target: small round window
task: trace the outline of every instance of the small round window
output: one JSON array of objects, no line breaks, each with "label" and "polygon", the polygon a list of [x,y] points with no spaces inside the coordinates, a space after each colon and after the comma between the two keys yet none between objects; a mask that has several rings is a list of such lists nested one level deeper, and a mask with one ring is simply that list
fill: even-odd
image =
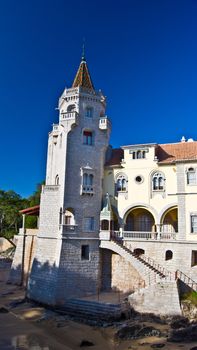
[{"label": "small round window", "polygon": [[143,177],[139,175],[135,177],[136,184],[137,183],[139,184],[143,182]]}]

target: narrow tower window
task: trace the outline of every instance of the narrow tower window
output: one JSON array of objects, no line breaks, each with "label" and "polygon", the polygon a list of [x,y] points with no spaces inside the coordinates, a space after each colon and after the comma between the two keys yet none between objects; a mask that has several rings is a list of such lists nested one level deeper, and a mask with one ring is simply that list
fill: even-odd
[{"label": "narrow tower window", "polygon": [[88,145],[93,145],[93,133],[90,131],[85,130],[83,133],[83,144]]},{"label": "narrow tower window", "polygon": [[84,223],[83,227],[84,231],[89,232],[94,230],[94,217],[85,217],[84,219]]},{"label": "narrow tower window", "polygon": [[59,177],[60,176],[56,175],[55,180],[55,185],[59,185]]},{"label": "narrow tower window", "polygon": [[93,116],[93,108],[91,107],[87,107],[85,111],[85,117],[90,118],[94,117]]},{"label": "narrow tower window", "polygon": [[89,260],[89,245],[82,245],[81,248],[81,259],[84,260]]}]

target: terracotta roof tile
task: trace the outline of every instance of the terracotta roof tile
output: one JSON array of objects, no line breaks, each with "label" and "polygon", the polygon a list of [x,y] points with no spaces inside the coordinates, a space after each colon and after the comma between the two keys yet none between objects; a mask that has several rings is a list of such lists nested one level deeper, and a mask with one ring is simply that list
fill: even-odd
[{"label": "terracotta roof tile", "polygon": [[32,215],[39,215],[40,205],[35,205],[37,206],[30,207],[19,211],[21,214]]},{"label": "terracotta roof tile", "polygon": [[186,160],[197,160],[197,142],[193,141],[194,142],[183,142],[171,144],[163,144],[157,145],[156,150],[156,156],[158,157],[159,163],[170,164],[168,163],[173,163],[177,161]]},{"label": "terracotta roof tile", "polygon": [[116,165],[120,165],[121,161],[124,156],[124,152],[122,148],[121,150],[120,148],[118,149],[112,149],[112,153],[110,158],[106,163],[105,165],[108,166]]},{"label": "terracotta roof tile", "polygon": [[[157,156],[159,164],[169,164],[174,163],[177,161],[186,160],[190,161],[191,160],[197,160],[197,141],[192,141],[194,142],[183,142],[168,144],[161,144],[155,145],[155,155]],[[112,149],[112,151],[111,158],[107,161],[105,165],[108,166],[120,165],[121,161],[124,157],[124,153],[123,149],[119,148],[121,149]]]}]

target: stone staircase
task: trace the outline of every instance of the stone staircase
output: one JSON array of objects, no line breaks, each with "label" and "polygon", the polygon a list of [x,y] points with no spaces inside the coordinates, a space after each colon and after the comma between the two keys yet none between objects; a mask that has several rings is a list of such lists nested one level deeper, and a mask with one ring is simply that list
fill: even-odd
[{"label": "stone staircase", "polygon": [[155,261],[151,258],[146,256],[143,254],[139,256],[122,244],[122,241],[112,240],[103,240],[99,243],[101,248],[109,249],[123,257],[132,264],[132,265],[138,272],[144,280],[145,284],[129,296],[129,303],[138,312],[152,313],[160,315],[181,315],[182,312],[180,307],[179,292],[177,284],[177,280],[181,280],[189,287],[195,291],[197,291],[197,282],[194,281],[184,273],[178,270],[174,272],[169,271]]},{"label": "stone staircase", "polygon": [[103,240],[100,244],[101,249],[102,248],[109,249],[115,252],[126,259],[128,261],[132,264],[132,265],[139,273],[144,280],[146,286],[150,285],[166,280],[175,280],[175,275],[158,264],[152,259],[143,255],[139,256],[137,255],[128,248],[122,245],[121,242],[112,240],[108,241]]},{"label": "stone staircase", "polygon": [[175,273],[175,278],[180,280],[190,288],[194,291],[197,292],[197,282],[193,280],[188,276],[186,274],[179,270],[178,269]]},{"label": "stone staircase", "polygon": [[69,314],[71,316],[77,317],[79,319],[84,319],[102,321],[107,321],[118,320],[120,319],[122,314],[126,311],[126,306],[123,305],[125,304],[117,304],[105,303],[97,301],[86,300],[80,299],[69,299],[58,311]]}]

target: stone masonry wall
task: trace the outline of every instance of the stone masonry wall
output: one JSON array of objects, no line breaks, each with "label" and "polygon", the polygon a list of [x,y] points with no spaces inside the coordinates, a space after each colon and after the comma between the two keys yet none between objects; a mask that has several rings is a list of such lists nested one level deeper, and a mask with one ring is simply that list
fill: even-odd
[{"label": "stone masonry wall", "polygon": [[176,282],[164,282],[162,283],[158,283],[137,291],[129,296],[129,301],[136,311],[146,313],[153,313],[157,315],[181,315],[181,311],[178,290]]},{"label": "stone masonry wall", "polygon": [[20,284],[26,285],[29,274],[31,270],[34,255],[35,255],[36,244],[37,242],[37,237],[34,235],[18,235],[17,238],[17,244],[15,253],[11,268],[10,274],[8,280],[9,284],[10,283],[21,285]]},{"label": "stone masonry wall", "polygon": [[[62,247],[56,285],[56,302],[59,304],[63,304],[65,300],[69,298],[85,296],[98,293],[99,284],[100,280],[100,269],[99,246],[99,241],[95,240],[63,239],[62,243]],[[81,254],[81,249],[82,245],[89,245],[89,260],[82,259]]]},{"label": "stone masonry wall", "polygon": [[144,286],[144,282],[137,271],[132,265],[132,264],[124,259],[124,258],[117,254],[112,254],[112,279],[111,283],[112,289],[119,290],[125,293],[131,292],[138,288],[139,288]]},{"label": "stone masonry wall", "polygon": [[37,240],[38,242],[33,262],[30,276],[28,282],[27,296],[31,299],[47,304],[54,305],[56,304],[56,300],[55,296],[57,285],[57,279],[59,267],[59,259],[61,247],[61,240],[53,238],[44,238],[38,237]]}]

